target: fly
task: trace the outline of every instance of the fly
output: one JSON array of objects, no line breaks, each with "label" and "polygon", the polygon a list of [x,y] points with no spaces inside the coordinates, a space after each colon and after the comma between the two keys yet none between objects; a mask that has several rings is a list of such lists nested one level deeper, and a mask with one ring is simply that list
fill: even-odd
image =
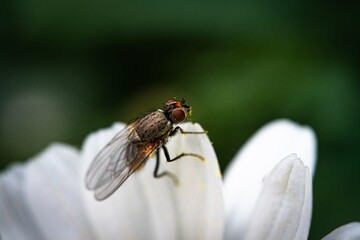
[{"label": "fly", "polygon": [[176,181],[176,177],[169,172],[165,172],[159,173],[159,148],[163,150],[167,161],[170,162],[177,160],[185,156],[192,156],[201,160],[205,160],[202,156],[192,153],[183,153],[173,158],[171,158],[165,145],[170,137],[179,132],[186,134],[203,134],[207,132],[187,132],[178,126],[173,126],[184,121],[191,115],[191,107],[187,105],[185,100],[178,101],[171,99],[165,103],[164,109],[159,109],[137,119],[115,135],[111,141],[96,155],[87,172],[86,177],[86,185],[89,190],[94,190],[96,200],[103,200],[113,194],[125,181],[131,174],[143,164],[150,154],[156,151],[156,163],[153,175],[156,179],[166,175]]}]

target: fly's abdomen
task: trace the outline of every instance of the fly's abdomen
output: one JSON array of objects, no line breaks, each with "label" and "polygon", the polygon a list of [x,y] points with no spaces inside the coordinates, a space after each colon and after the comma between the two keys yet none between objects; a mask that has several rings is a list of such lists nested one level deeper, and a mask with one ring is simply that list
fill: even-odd
[{"label": "fly's abdomen", "polygon": [[161,111],[155,111],[151,113],[140,119],[136,127],[136,132],[139,137],[142,141],[151,141],[159,138],[163,136],[167,133],[171,131],[172,127],[172,125],[166,117],[164,113]]}]

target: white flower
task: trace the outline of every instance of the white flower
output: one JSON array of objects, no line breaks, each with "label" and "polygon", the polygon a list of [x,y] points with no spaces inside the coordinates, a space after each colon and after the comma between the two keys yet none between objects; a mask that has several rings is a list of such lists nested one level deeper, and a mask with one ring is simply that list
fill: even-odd
[{"label": "white flower", "polygon": [[[15,165],[0,175],[0,235],[4,239],[127,239],[306,239],[309,231],[312,201],[311,176],[314,172],[316,144],[314,135],[311,129],[303,127],[286,120],[280,120],[269,124],[259,131],[242,149],[226,172],[223,184],[215,153],[207,135],[178,135],[172,138],[168,145],[169,152],[174,156],[184,151],[197,153],[207,158],[205,163],[195,158],[188,157],[172,163],[166,163],[162,155],[163,168],[177,175],[180,183],[177,187],[167,178],[156,179],[152,177],[155,161],[150,158],[143,170],[133,174],[111,197],[101,202],[94,200],[93,193],[86,190],[84,182],[84,175],[95,154],[119,131],[123,128],[124,124],[115,124],[110,128],[91,134],[85,141],[81,151],[63,144],[54,144],[24,165]],[[202,131],[198,124],[188,123],[183,125],[184,130]],[[359,225],[346,229],[334,234],[354,233],[359,232]],[[290,153],[295,153],[302,158],[303,162],[295,155]],[[331,233],[327,239],[335,239]]]},{"label": "white flower", "polygon": [[[309,171],[295,155],[290,155],[273,170],[272,176],[268,176],[276,164],[283,158],[292,153],[298,154],[313,174],[316,158],[316,138],[311,128],[303,127],[286,120],[279,120],[266,125],[251,138],[237,155],[225,174],[225,201],[226,219],[232,219],[226,222],[225,235],[227,239],[237,239],[246,233],[247,239],[264,239],[264,235],[271,239],[296,239],[292,237],[280,238],[280,233],[274,221],[285,221],[281,218],[289,218],[286,226],[293,229],[291,233],[296,233],[297,228],[306,228],[298,233],[307,236],[309,227],[306,221],[310,222],[312,197],[311,186],[311,180],[309,176]],[[298,211],[287,212],[287,203],[291,209],[297,204]],[[289,227],[290,221],[296,221],[294,226]],[[258,231],[259,226],[263,231]],[[262,190],[261,199],[259,196]],[[303,207],[307,209],[299,209]]]}]

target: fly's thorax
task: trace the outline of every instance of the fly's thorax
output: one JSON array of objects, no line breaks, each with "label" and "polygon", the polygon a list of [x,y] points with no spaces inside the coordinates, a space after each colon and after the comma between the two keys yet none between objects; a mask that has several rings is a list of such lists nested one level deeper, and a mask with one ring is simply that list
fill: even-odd
[{"label": "fly's thorax", "polygon": [[167,118],[162,110],[157,110],[145,116],[139,120],[135,130],[137,134],[142,141],[151,141],[159,138],[164,137],[172,130],[172,124]]}]

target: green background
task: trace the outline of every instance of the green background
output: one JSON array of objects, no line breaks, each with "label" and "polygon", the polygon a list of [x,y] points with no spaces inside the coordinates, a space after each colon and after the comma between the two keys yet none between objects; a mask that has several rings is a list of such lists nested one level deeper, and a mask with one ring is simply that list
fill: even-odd
[{"label": "green background", "polygon": [[34,1],[15,0],[0,2],[0,134],[1,170],[16,161],[25,161],[54,141],[65,142],[79,147],[87,134],[97,129],[109,126],[114,121],[127,122],[149,108],[161,107],[166,99],[174,97],[185,97],[193,108],[193,120],[199,122],[208,130],[223,170],[245,141],[262,125],[277,118],[287,118],[313,127],[318,137],[318,160],[314,184],[313,220],[309,239],[319,239],[338,226],[360,219],[360,164],[358,154],[360,134],[360,97],[359,92],[360,20],[357,6],[349,2],[336,3],[325,1],[220,1],[120,1],[40,0]]}]

